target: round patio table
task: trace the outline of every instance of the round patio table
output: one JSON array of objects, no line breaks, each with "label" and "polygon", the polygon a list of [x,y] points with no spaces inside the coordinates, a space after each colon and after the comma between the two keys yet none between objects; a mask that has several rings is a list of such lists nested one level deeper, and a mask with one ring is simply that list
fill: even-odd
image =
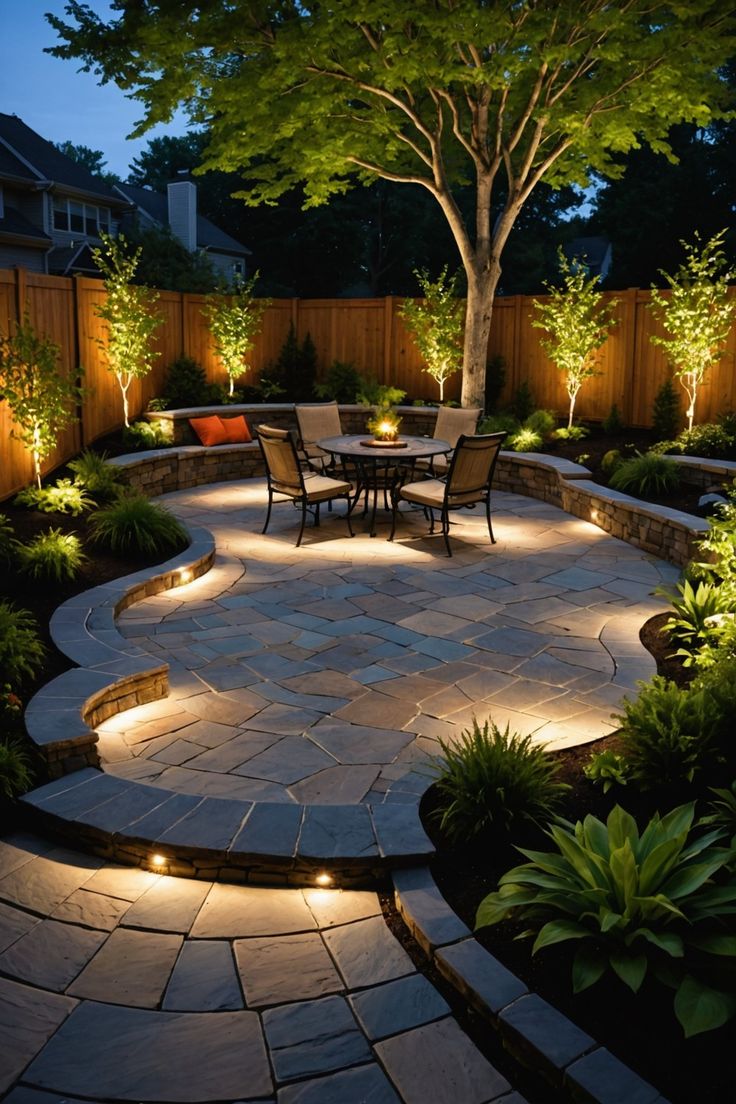
[{"label": "round patio table", "polygon": [[385,491],[388,486],[394,488],[412,479],[416,461],[451,452],[453,447],[447,442],[433,438],[400,435],[395,443],[374,443],[368,432],[360,434],[335,436],[318,440],[318,447],[346,461],[354,463],[357,470],[357,488],[350,507],[351,513],[365,489],[366,493],[365,515],[370,505],[370,537],[376,536],[375,523],[379,489]]}]

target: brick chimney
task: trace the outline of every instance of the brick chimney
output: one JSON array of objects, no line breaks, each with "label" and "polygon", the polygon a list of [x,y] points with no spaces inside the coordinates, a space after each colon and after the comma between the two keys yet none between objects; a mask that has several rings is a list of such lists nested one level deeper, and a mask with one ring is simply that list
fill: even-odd
[{"label": "brick chimney", "polygon": [[168,214],[170,229],[174,236],[179,239],[189,252],[195,252],[197,247],[197,191],[196,186],[188,177],[188,173],[185,171],[177,175],[181,178],[167,184]]}]

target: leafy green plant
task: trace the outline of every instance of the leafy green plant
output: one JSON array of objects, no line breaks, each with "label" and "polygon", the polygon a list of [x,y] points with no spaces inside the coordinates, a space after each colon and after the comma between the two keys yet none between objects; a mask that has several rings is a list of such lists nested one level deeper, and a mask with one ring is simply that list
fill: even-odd
[{"label": "leafy green plant", "polygon": [[593,755],[588,763],[583,768],[584,776],[594,783],[602,785],[603,792],[607,793],[613,784],[626,785],[628,778],[628,770],[626,758],[622,755],[610,749],[607,749]]},{"label": "leafy green plant", "polygon": [[15,541],[14,539],[15,531],[8,518],[7,515],[0,513],[0,566],[8,567],[15,560]]},{"label": "leafy green plant", "polygon": [[259,276],[257,271],[249,281],[238,279],[233,294],[208,297],[205,311],[214,345],[214,351],[225,370],[229,381],[229,395],[233,394],[236,380],[248,370],[246,358],[255,343],[255,339],[261,327],[263,315],[270,303],[268,299],[254,298],[253,291]]},{"label": "leafy green plant", "polygon": [[46,337],[37,335],[26,313],[13,336],[0,336],[0,399],[7,402],[15,423],[10,432],[10,436],[21,441],[32,455],[37,486],[41,488],[41,464],[56,446],[59,433],[76,420],[76,406],[83,394],[78,382],[60,367],[60,347]]},{"label": "leafy green plant", "polygon": [[646,453],[636,453],[634,457],[623,461],[612,473],[609,480],[609,486],[619,491],[640,496],[660,495],[673,491],[680,483],[680,469],[676,463],[666,457],[650,451]]},{"label": "leafy green plant", "polygon": [[69,469],[73,472],[75,483],[86,490],[98,504],[109,501],[117,496],[125,485],[123,477],[119,469],[108,462],[107,452],[98,453],[90,449],[85,449],[80,455],[68,463]]},{"label": "leafy green plant", "polygon": [[38,535],[28,544],[17,542],[17,554],[19,569],[34,580],[45,582],[61,582],[73,580],[87,561],[87,557],[82,550],[81,542],[75,534],[67,534],[58,529],[51,528],[46,532]]},{"label": "leafy green plant", "polygon": [[736,848],[736,779],[727,787],[711,788],[711,793],[715,796],[715,800],[711,800],[708,805],[708,812],[699,820],[699,825],[703,827],[717,827],[722,828],[731,836],[731,846]]},{"label": "leafy green plant", "polygon": [[135,449],[154,449],[168,447],[172,444],[169,433],[165,423],[158,421],[139,421],[123,428],[122,435],[123,442],[127,447]]},{"label": "leafy green plant", "polygon": [[511,402],[509,405],[509,412],[522,423],[532,414],[535,409],[535,404],[533,395],[528,381],[524,380],[515,391]]},{"label": "leafy green plant", "polygon": [[517,431],[513,436],[508,439],[506,447],[517,452],[532,452],[541,451],[543,444],[543,439],[540,433],[531,428],[524,426]]},{"label": "leafy green plant", "polygon": [[539,434],[543,437],[551,433],[555,428],[557,424],[557,419],[554,412],[540,408],[535,410],[525,418],[522,424],[524,429],[529,429]]},{"label": "leafy green plant", "polygon": [[123,495],[110,505],[98,511],[90,520],[91,540],[118,555],[134,555],[147,556],[171,554],[184,548],[189,542],[187,532],[179,521],[165,508],[142,495],[132,493]]},{"label": "leafy green plant", "polygon": [[439,385],[439,402],[444,403],[444,386],[447,379],[462,368],[463,352],[465,303],[457,294],[458,273],[449,278],[447,264],[434,282],[426,270],[414,272],[424,297],[423,301],[406,300],[399,314],[412,334],[417,348],[425,362],[425,370]]},{"label": "leafy green plant", "polygon": [[557,780],[558,766],[541,745],[533,743],[530,736],[523,737],[506,729],[502,731],[490,721],[481,726],[474,719],[472,729],[464,731],[457,741],[439,741],[442,757],[433,767],[436,774],[435,786],[439,800],[436,815],[442,828],[452,842],[464,842],[493,833],[504,838],[522,823],[539,821],[552,815],[568,786]]},{"label": "leafy green plant", "polygon": [[487,434],[500,432],[504,432],[511,436],[515,435],[521,428],[520,422],[513,414],[506,412],[497,413],[485,415],[480,421],[477,428],[478,434]]},{"label": "leafy green plant", "polygon": [[604,474],[609,475],[624,461],[620,450],[616,449],[606,451],[601,460],[601,469]]},{"label": "leafy green plant", "polygon": [[35,677],[42,666],[45,654],[45,649],[38,633],[37,623],[29,611],[17,608],[11,603],[0,599],[0,669],[10,685],[19,685]]},{"label": "leafy green plant", "polygon": [[564,375],[569,400],[568,429],[573,427],[574,411],[578,393],[586,380],[601,373],[598,364],[598,352],[608,339],[610,329],[616,324],[613,313],[617,300],[603,304],[603,294],[595,289],[601,277],[588,275],[584,264],[578,259],[568,260],[560,246],[558,250],[558,263],[563,286],[558,287],[545,283],[549,298],[544,303],[534,300],[537,315],[532,321],[532,326],[544,330],[547,336],[541,340],[542,347],[554,364]]},{"label": "leafy green plant", "polygon": [[699,551],[704,557],[691,565],[698,577],[715,582],[736,581],[736,485],[732,484],[728,491],[728,502],[719,506],[718,512],[709,519],[709,528],[705,536],[696,543]]},{"label": "leafy green plant", "polygon": [[[303,341],[299,342],[294,325],[290,324],[289,330],[276,362],[269,366],[261,380],[261,388],[265,397],[274,397],[278,394],[286,394],[291,402],[308,401],[313,398],[317,369],[317,354],[311,336],[308,332]],[[272,391],[267,396],[264,390],[267,379]],[[273,388],[277,386],[281,389],[277,393]]]},{"label": "leafy green plant", "polygon": [[651,291],[651,309],[666,331],[666,336],[653,335],[650,341],[664,349],[668,359],[687,396],[688,402],[686,413],[688,429],[692,429],[698,391],[708,372],[723,356],[736,308],[736,300],[729,297],[729,283],[736,275],[736,266],[729,265],[722,247],[726,233],[725,228],[702,245],[696,232],[694,244],[681,242],[685,252],[685,260],[673,276],[661,271],[671,293],[666,299],[655,286]]},{"label": "leafy green plant", "polygon": [[356,402],[356,397],[362,385],[362,377],[355,365],[349,362],[342,362],[335,359],[328,369],[322,381],[315,385],[315,393],[320,399],[333,400],[345,404],[351,404]]},{"label": "leafy green plant", "polygon": [[657,789],[670,785],[677,786],[691,781],[701,771],[710,769],[723,758],[722,708],[714,696],[698,686],[682,687],[656,674],[648,683],[642,683],[635,699],[624,698],[623,713],[613,715],[620,723],[621,751],[631,778],[644,790]]},{"label": "leafy green plant", "polygon": [[672,379],[668,377],[659,388],[655,396],[652,414],[652,424],[653,432],[659,440],[670,440],[676,436],[681,422],[680,401]]},{"label": "leafy green plant", "polygon": [[131,251],[123,235],[114,238],[100,231],[101,246],[91,249],[94,261],[102,274],[106,295],[104,301],[94,307],[95,313],[105,324],[105,337],[97,339],[106,367],[116,378],[121,391],[125,428],[130,425],[129,390],[133,380],[143,378],[150,372],[153,362],[160,354],[151,348],[155,331],[164,319],[153,310],[159,294],[134,283],[142,251],[140,245]]},{"label": "leafy green plant", "polygon": [[664,589],[657,592],[666,596],[673,606],[674,614],[664,625],[669,638],[680,646],[676,654],[685,658],[685,665],[691,665],[701,646],[716,635],[716,630],[712,619],[720,614],[733,612],[736,604],[736,597],[730,587],[700,580],[695,588],[687,577],[676,586],[675,592]]},{"label": "leafy green plant", "polygon": [[584,439],[589,435],[589,431],[587,427],[579,425],[571,425],[573,426],[561,427],[555,430],[552,436],[555,440],[570,441],[576,441]]},{"label": "leafy green plant", "polygon": [[736,948],[731,919],[736,913],[736,878],[726,870],[734,851],[716,845],[725,833],[719,830],[693,834],[694,807],[693,803],[677,807],[662,818],[656,813],[640,835],[635,819],[616,805],[604,823],[589,814],[581,823],[552,825],[547,833],[555,848],[547,852],[518,849],[530,861],[509,871],[499,881],[499,889],[480,902],[476,922],[478,927],[493,925],[511,915],[525,925],[524,937],[535,936],[532,953],[573,939],[578,945],[572,968],[573,991],[580,992],[595,984],[609,969],[636,994],[649,974],[675,990],[674,1011],[687,1037],[719,1027],[736,1012],[736,1001],[730,985]]},{"label": "leafy green plant", "polygon": [[211,391],[203,367],[191,357],[182,356],[169,365],[166,376],[163,391],[164,405],[161,409],[177,409],[195,407],[206,405],[212,401]]},{"label": "leafy green plant", "polygon": [[602,423],[602,430],[608,435],[613,435],[620,434],[625,429],[623,420],[616,404],[614,402],[609,413]]},{"label": "leafy green plant", "polygon": [[0,738],[0,795],[6,799],[11,799],[27,791],[31,787],[33,776],[30,757],[27,748],[19,738],[6,738]]},{"label": "leafy green plant", "polygon": [[84,487],[67,479],[59,479],[55,484],[44,487],[29,487],[18,493],[15,498],[15,504],[49,513],[60,513],[78,516],[95,505],[93,498],[88,494]]},{"label": "leafy green plant", "polygon": [[678,451],[683,454],[711,458],[732,459],[736,450],[736,439],[721,425],[710,423],[704,423],[682,431],[674,441]]}]

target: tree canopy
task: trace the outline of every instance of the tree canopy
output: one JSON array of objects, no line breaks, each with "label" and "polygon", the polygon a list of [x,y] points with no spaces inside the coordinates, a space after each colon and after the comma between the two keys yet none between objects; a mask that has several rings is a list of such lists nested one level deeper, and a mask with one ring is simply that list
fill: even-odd
[{"label": "tree canopy", "polygon": [[[615,156],[644,142],[664,150],[670,125],[683,120],[706,126],[725,101],[725,87],[716,70],[734,53],[735,16],[731,0],[620,0],[438,0],[423,4],[366,0],[336,0],[328,6],[295,0],[140,0],[112,5],[116,16],[107,22],[74,0],[66,6],[73,22],[47,17],[64,41],[50,51],[59,57],[80,57],[86,67],[126,89],[146,108],[138,133],[170,116],[184,102],[194,123],[209,128],[210,140],[203,167],[244,173],[243,197],[248,204],[271,203],[294,187],[303,186],[306,206],[316,205],[360,182],[381,178],[422,187],[438,202],[452,232],[467,278],[463,403],[482,402],[493,297],[501,274],[501,254],[525,202],[542,179],[555,187],[621,171]],[[472,188],[472,212],[462,212],[457,189]],[[492,198],[502,184],[506,199],[497,217],[492,218]]]}]

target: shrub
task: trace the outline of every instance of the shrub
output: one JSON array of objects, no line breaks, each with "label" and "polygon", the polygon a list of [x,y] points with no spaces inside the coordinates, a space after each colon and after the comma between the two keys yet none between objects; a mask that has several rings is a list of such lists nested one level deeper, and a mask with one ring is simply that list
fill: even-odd
[{"label": "shrub", "polygon": [[607,451],[601,459],[601,469],[605,475],[609,475],[620,466],[623,460],[620,450],[614,449]]},{"label": "shrub", "polygon": [[[546,852],[519,850],[530,861],[507,872],[499,881],[499,889],[482,900],[477,913],[477,927],[495,924],[511,915],[524,924],[524,936],[535,936],[532,952],[574,939],[578,947],[572,967],[573,990],[578,993],[596,983],[609,968],[636,994],[648,973],[676,990],[673,1010],[687,1037],[719,1027],[736,1012],[729,978],[723,975],[736,951],[731,919],[736,909],[736,878],[726,870],[733,851],[715,845],[725,833],[717,830],[698,835],[693,834],[694,804],[687,804],[650,820],[641,835],[633,818],[617,805],[604,823],[589,814],[581,823],[552,825],[547,833],[556,848]],[[714,884],[714,875],[721,875],[721,884]]]},{"label": "shrub", "polygon": [[556,440],[567,441],[577,441],[586,438],[589,434],[588,428],[580,425],[571,425],[573,426],[561,427],[554,431],[553,436]]},{"label": "shrub", "polygon": [[661,495],[673,490],[678,486],[680,479],[680,469],[675,462],[654,452],[641,453],[637,452],[635,456],[623,462],[614,470],[609,480],[609,486],[620,491],[640,496]]},{"label": "shrub", "polygon": [[28,790],[32,782],[32,774],[30,757],[27,749],[19,739],[13,738],[0,738],[0,795],[6,799],[10,799]]},{"label": "shrub", "polygon": [[613,784],[625,785],[628,779],[628,769],[625,757],[609,748],[592,756],[588,764],[583,767],[584,776],[595,784],[601,784],[604,792],[606,794]]},{"label": "shrub", "polygon": [[356,402],[356,396],[362,385],[362,376],[352,363],[335,360],[328,369],[322,382],[315,385],[315,392],[318,397],[325,400],[333,400],[345,404],[351,404]]},{"label": "shrub", "polygon": [[440,802],[436,815],[442,828],[452,842],[464,842],[493,833],[506,837],[520,823],[540,820],[551,816],[567,786],[557,780],[558,766],[545,752],[542,746],[533,744],[531,738],[510,733],[508,725],[503,733],[493,722],[486,722],[481,728],[474,719],[472,729],[464,731],[457,742],[439,740],[443,758],[434,768],[437,774],[436,787]]},{"label": "shrub", "polygon": [[0,513],[0,566],[9,566],[15,560],[15,551],[14,530],[6,514]]},{"label": "shrub", "polygon": [[541,435],[532,428],[522,427],[508,439],[506,447],[517,452],[535,452],[541,450],[543,443],[543,439]]},{"label": "shrub", "polygon": [[123,428],[122,435],[123,443],[128,447],[136,449],[151,449],[167,447],[171,444],[168,431],[161,422],[139,421]]},{"label": "shrub", "polygon": [[95,505],[94,501],[84,487],[67,479],[58,479],[56,484],[40,488],[36,487],[28,487],[15,496],[15,504],[37,509],[47,513],[55,512],[76,516]]},{"label": "shrub", "polygon": [[722,714],[719,702],[701,687],[681,687],[657,674],[647,683],[640,683],[641,689],[635,699],[623,699],[623,713],[613,715],[620,723],[621,748],[628,772],[641,788],[647,790],[691,782],[696,774],[711,767],[722,758]]},{"label": "shrub", "polygon": [[555,428],[557,424],[557,419],[554,413],[548,410],[542,409],[536,409],[523,422],[523,429],[530,429],[543,437],[551,433]]},{"label": "shrub", "polygon": [[98,511],[90,520],[91,540],[120,556],[132,555],[149,556],[171,554],[187,546],[189,539],[184,527],[169,511],[140,494],[128,494],[122,496],[110,505]]},{"label": "shrub", "polygon": [[203,367],[196,360],[182,355],[168,367],[164,385],[163,394],[167,408],[172,409],[194,407],[206,405],[211,401],[211,393]]},{"label": "shrub", "polygon": [[736,848],[736,780],[734,780],[728,788],[712,788],[710,792],[715,795],[716,800],[711,800],[708,806],[709,812],[699,822],[700,826],[708,827],[713,826],[724,829],[731,836],[731,846]]},{"label": "shrub", "polygon": [[17,553],[20,570],[35,580],[42,582],[61,582],[73,580],[87,560],[78,537],[73,534],[65,534],[59,529],[51,529],[35,537],[29,544],[16,543]]},{"label": "shrub", "polygon": [[699,576],[713,582],[732,581],[736,582],[736,485],[732,485],[728,491],[729,501],[719,506],[718,512],[709,519],[710,524],[707,533],[698,543],[698,550],[705,555],[705,559],[692,565]]},{"label": "shrub", "polygon": [[524,380],[516,390],[508,409],[511,414],[520,422],[524,422],[533,412],[535,408],[534,399],[528,381]]},{"label": "shrub", "polygon": [[486,415],[480,420],[477,430],[478,434],[487,434],[500,432],[504,432],[511,436],[518,433],[521,427],[519,422],[514,415],[502,411],[501,413]]},{"label": "shrub", "polygon": [[[485,400],[485,411],[494,411],[504,387],[506,378],[506,363],[504,357],[500,355],[494,355],[487,360],[486,369]],[[529,394],[529,407],[528,414],[533,408],[534,404]]]},{"label": "shrub", "polygon": [[736,442],[733,435],[728,432],[722,425],[711,423],[705,423],[682,431],[674,442],[681,454],[718,459],[726,459],[733,458],[736,447]]},{"label": "shrub", "polygon": [[655,396],[652,413],[652,427],[655,435],[659,440],[670,439],[676,437],[681,421],[680,402],[679,395],[675,388],[673,381],[670,377],[660,387]]},{"label": "shrub", "polygon": [[45,653],[45,648],[39,637],[36,622],[29,611],[17,608],[11,603],[0,599],[0,669],[10,685],[18,685],[33,678],[42,666]]},{"label": "shrub", "polygon": [[316,350],[309,332],[300,345],[293,324],[291,324],[287,337],[277,360],[266,373],[268,380],[284,390],[290,401],[295,402],[312,400],[317,366]]},{"label": "shrub", "polygon": [[119,469],[107,462],[107,453],[98,453],[86,448],[77,458],[69,462],[68,467],[74,474],[75,483],[86,489],[98,504],[115,498],[125,484]]},{"label": "shrub", "polygon": [[609,413],[602,423],[602,430],[608,435],[613,435],[621,433],[625,427],[616,403],[613,404]]}]

